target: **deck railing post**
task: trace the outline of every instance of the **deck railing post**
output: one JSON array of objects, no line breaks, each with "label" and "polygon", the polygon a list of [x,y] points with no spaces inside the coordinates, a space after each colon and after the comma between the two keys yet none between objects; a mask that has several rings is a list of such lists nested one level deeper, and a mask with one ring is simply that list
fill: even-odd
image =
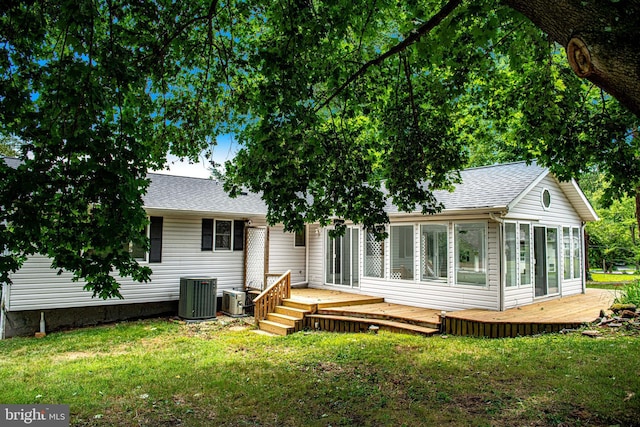
[{"label": "deck railing post", "polygon": [[[269,286],[259,295],[254,300],[254,314],[256,321],[265,320],[270,312],[274,312],[276,306],[281,305],[284,299],[290,298],[291,290],[291,272],[289,270],[278,278],[273,284]],[[269,276],[273,276],[271,273]]]}]

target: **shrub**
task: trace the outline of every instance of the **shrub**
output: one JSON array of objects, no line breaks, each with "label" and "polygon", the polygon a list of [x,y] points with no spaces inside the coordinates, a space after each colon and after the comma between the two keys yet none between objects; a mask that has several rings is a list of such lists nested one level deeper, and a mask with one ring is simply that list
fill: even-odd
[{"label": "shrub", "polygon": [[615,298],[614,302],[620,304],[633,304],[640,307],[640,279],[637,279],[625,285],[618,296]]}]

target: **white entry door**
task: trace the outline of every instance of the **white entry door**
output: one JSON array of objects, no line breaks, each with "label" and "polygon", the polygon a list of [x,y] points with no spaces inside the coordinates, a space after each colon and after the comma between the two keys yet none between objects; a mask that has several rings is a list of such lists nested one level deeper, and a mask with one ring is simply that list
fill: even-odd
[{"label": "white entry door", "polygon": [[348,227],[343,236],[331,237],[327,231],[326,235],[325,244],[326,249],[325,264],[325,283],[332,285],[341,285],[351,287],[359,287],[359,229]]}]

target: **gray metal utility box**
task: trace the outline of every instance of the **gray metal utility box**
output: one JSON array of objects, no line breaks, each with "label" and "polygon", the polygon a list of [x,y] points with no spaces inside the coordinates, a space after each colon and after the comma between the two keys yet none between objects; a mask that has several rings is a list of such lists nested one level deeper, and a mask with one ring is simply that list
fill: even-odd
[{"label": "gray metal utility box", "polygon": [[217,301],[217,278],[198,278],[184,277],[180,279],[180,292],[178,313],[179,317],[190,320],[209,319],[215,318],[217,309],[216,305]]}]

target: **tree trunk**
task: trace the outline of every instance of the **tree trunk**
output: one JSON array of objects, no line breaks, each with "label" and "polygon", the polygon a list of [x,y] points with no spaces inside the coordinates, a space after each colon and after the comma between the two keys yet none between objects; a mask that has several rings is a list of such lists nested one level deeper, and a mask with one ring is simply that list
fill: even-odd
[{"label": "tree trunk", "polygon": [[[640,186],[636,186],[635,199],[635,213],[637,226],[636,228],[640,236]],[[634,234],[634,245],[635,243],[635,232]]]},{"label": "tree trunk", "polygon": [[634,114],[640,118],[640,39],[640,2],[636,0],[622,0],[618,2],[594,0],[504,0],[506,4],[524,15],[556,42],[565,47],[569,62],[577,75],[589,80],[616,98]]}]

